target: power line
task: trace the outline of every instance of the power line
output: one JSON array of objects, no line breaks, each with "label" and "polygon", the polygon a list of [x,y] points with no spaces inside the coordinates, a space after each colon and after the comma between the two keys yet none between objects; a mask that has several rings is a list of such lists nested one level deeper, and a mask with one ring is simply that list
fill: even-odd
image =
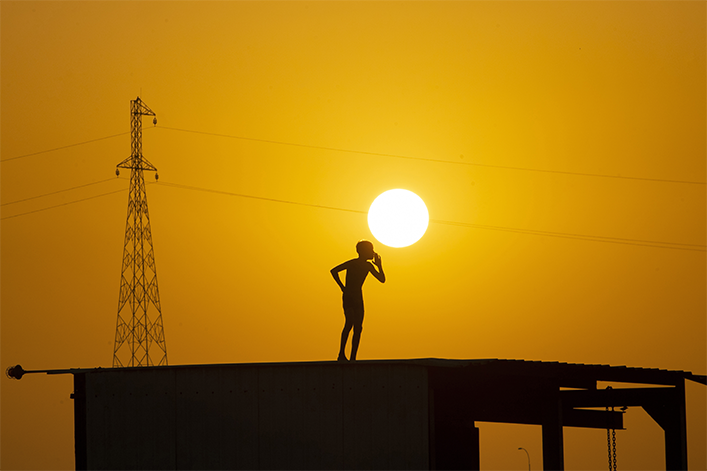
[{"label": "power line", "polygon": [[[704,252],[707,251],[707,246],[698,244],[692,244],[636,239],[622,238],[537,230],[487,225],[432,219],[432,223],[445,225],[526,234],[580,240],[668,249]],[[299,202],[288,200],[251,195],[220,190],[217,190],[161,181],[163,182],[148,182],[147,185],[157,184],[175,188],[250,199],[323,209],[340,211],[367,215],[367,211],[349,209],[317,204]],[[3,220],[14,218],[73,204],[121,192],[128,189],[121,189],[105,193],[18,214],[1,218]],[[79,188],[107,181],[107,180],[83,185],[73,188]],[[55,192],[68,191],[69,189]]]},{"label": "power line", "polygon": [[[176,131],[275,144],[368,155],[390,157],[433,162],[539,172],[553,173],[584,176],[692,184],[706,184],[703,182],[643,178],[536,169],[530,168],[479,164],[467,162],[456,162],[391,154],[351,150],[254,138],[160,126],[160,128]],[[525,229],[483,225],[441,220],[431,220],[431,222],[446,225],[484,229],[591,241],[676,249],[681,250],[706,251],[705,245],[677,243],[636,239],[628,239]],[[161,182],[166,186],[197,191],[303,206],[365,214],[365,211],[353,210],[322,205],[312,204],[209,189],[173,183]],[[1,218],[3,220],[23,216],[112,194],[126,190],[122,189],[52,206]],[[123,135],[129,132],[125,132],[99,138],[2,160],[3,162],[77,146]],[[5,203],[0,206],[10,205],[102,183],[112,180],[112,178]]]},{"label": "power line", "polygon": [[157,128],[182,132],[206,135],[211,136],[259,142],[282,145],[340,152],[383,157],[388,157],[411,160],[457,165],[482,167],[521,171],[590,177],[659,182],[666,183],[676,183],[702,185],[706,185],[707,182],[637,177],[616,175],[599,174],[579,172],[574,172],[555,170],[539,169],[527,167],[509,166],[443,160],[394,154],[345,149],[296,143],[239,136],[225,134],[191,130],[164,126],[157,126]]},{"label": "power line", "polygon": [[22,213],[10,216],[2,217],[1,220],[4,220],[14,218],[31,214],[48,210],[81,202],[117,193],[129,190],[125,188],[123,189],[117,190],[97,195],[84,198],[81,199],[63,203],[48,207]]},{"label": "power line", "polygon": [[[385,153],[355,150],[295,143],[273,140],[231,135],[227,134],[192,130],[163,126],[155,126],[162,129],[219,137],[290,146],[374,156],[386,157],[454,165],[470,166],[542,173],[602,178],[658,182],[665,183],[675,183],[701,185],[707,185],[707,182],[685,180],[665,179],[601,174],[532,168],[530,167],[509,166],[467,162],[452,161]],[[22,155],[0,160],[0,164],[6,162],[26,157],[42,154],[121,136],[130,132],[125,132],[116,134],[59,147]]]},{"label": "power line", "polygon": [[431,220],[431,222],[447,225],[500,231],[562,238],[600,242],[651,247],[704,252],[707,251],[707,246],[698,244],[691,244],[635,239],[621,238],[602,236],[545,231],[485,225],[438,220]]},{"label": "power line", "polygon": [[[707,246],[696,244],[688,244],[638,239],[632,239],[569,233],[545,231],[475,224],[431,219],[432,223],[454,226],[490,230],[563,238],[599,242],[660,248],[703,252],[707,251]],[[280,203],[355,213],[367,214],[367,211],[355,210],[315,204],[297,202],[289,200],[270,198],[198,187],[166,182],[160,182],[157,184],[177,188],[223,195],[261,200]]]},{"label": "power line", "polygon": [[363,214],[367,214],[367,211],[354,210],[321,205],[306,203],[292,201],[251,195],[242,194],[224,191],[197,187],[161,181],[160,180],[159,185],[169,186],[176,188],[219,194],[229,196],[246,198],[287,204],[303,206],[340,211]]},{"label": "power line", "polygon": [[[10,216],[7,216],[0,218],[2,220],[10,219],[27,215],[54,209],[59,207],[66,206],[81,202],[106,196],[125,191],[128,191],[128,188],[125,188],[117,190],[100,194],[79,199],[43,208],[35,210],[28,211]],[[157,182],[147,182],[146,185],[151,185]]]},{"label": "power line", "polygon": [[10,202],[2,203],[0,206],[5,206],[19,203],[56,194],[60,193],[90,186],[107,182],[108,181],[115,180],[115,178],[110,178],[104,180],[77,186],[65,189],[43,194],[14,201]]},{"label": "power line", "polygon": [[89,140],[67,145],[54,148],[17,156],[5,159],[0,160],[0,164],[6,162],[23,158],[51,152],[64,149],[78,146],[99,141],[108,139],[128,134],[131,132],[129,131],[111,135]]}]

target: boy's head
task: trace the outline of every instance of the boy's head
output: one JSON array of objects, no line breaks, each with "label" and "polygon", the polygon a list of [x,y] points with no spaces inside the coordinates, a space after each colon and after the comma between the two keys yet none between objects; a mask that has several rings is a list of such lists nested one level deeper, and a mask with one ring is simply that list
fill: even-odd
[{"label": "boy's head", "polygon": [[359,241],[356,245],[356,250],[360,257],[364,258],[367,260],[373,259],[375,254],[372,242],[364,239]]}]

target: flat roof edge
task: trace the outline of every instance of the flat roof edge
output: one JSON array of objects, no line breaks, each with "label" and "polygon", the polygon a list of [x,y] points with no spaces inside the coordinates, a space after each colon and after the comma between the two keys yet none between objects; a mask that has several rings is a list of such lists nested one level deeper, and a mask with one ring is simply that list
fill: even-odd
[{"label": "flat roof edge", "polygon": [[[622,377],[628,375],[631,382],[644,382],[651,384],[661,384],[669,379],[684,378],[707,386],[707,376],[694,374],[688,371],[605,365],[523,360],[499,359],[490,358],[484,359],[448,359],[431,357],[429,358],[403,359],[383,359],[359,360],[353,363],[349,363],[334,361],[268,362],[198,364],[106,368],[101,367],[91,368],[78,368],[24,371],[20,365],[6,369],[8,377],[19,379],[27,373],[66,374],[81,374],[103,372],[146,371],[158,369],[174,369],[244,367],[322,366],[373,365],[412,365],[437,368],[462,368],[471,367],[492,368],[500,373],[514,372],[523,375],[528,374],[544,376],[557,376],[584,377],[598,381],[625,381],[625,379],[618,379],[617,374]],[[650,378],[661,381],[654,383]],[[640,381],[640,377],[649,381]]]}]

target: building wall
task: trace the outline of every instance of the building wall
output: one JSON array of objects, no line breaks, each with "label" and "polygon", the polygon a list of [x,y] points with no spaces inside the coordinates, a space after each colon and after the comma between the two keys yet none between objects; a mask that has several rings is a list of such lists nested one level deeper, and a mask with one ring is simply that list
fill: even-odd
[{"label": "building wall", "polygon": [[86,465],[90,469],[427,469],[430,465],[429,409],[427,368],[412,364],[340,364],[320,363],[232,365],[95,370],[85,374]]}]

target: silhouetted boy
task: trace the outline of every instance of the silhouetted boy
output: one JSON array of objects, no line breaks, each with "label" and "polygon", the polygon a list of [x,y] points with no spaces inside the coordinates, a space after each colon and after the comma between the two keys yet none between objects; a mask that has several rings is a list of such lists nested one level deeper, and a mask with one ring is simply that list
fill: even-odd
[{"label": "silhouetted boy", "polygon": [[[345,324],[341,336],[341,342],[338,361],[347,361],[344,350],[352,327],[354,331],[350,360],[355,362],[361,334],[364,312],[362,286],[369,272],[383,284],[386,280],[380,255],[374,252],[372,243],[367,240],[362,240],[357,243],[356,248],[358,258],[347,261],[331,269],[331,274],[343,292],[343,306],[345,317]],[[346,285],[342,283],[338,273],[346,269]],[[373,265],[369,261],[373,259]]]}]

